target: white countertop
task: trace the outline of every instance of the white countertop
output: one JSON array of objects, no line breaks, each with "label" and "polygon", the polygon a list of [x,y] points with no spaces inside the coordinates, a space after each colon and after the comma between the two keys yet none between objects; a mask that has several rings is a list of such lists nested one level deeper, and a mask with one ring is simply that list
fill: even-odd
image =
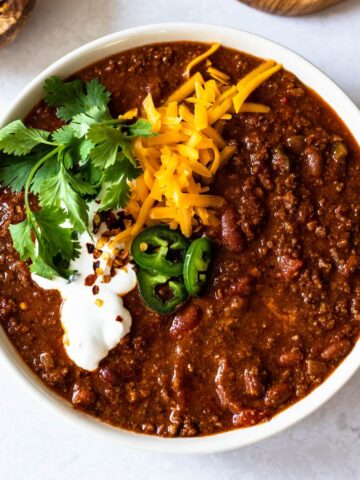
[{"label": "white countertop", "polygon": [[[119,479],[138,480],[155,478],[159,480],[196,479],[287,480],[343,480],[360,479],[360,372],[353,378],[342,391],[317,412],[293,428],[257,445],[228,453],[193,457],[152,454],[121,448],[117,445],[92,436],[88,437],[80,430],[72,430],[53,413],[43,409],[1,364],[0,387],[0,480],[7,480],[105,480]],[[275,17],[255,11],[234,0],[38,0],[37,7],[23,34],[13,45],[0,51],[0,116],[23,87],[40,71],[67,52],[97,37],[132,26],[166,21],[207,22],[236,27],[257,33],[290,47],[314,63],[335,80],[356,103],[360,106],[360,0],[351,0],[316,15],[295,19]]]}]

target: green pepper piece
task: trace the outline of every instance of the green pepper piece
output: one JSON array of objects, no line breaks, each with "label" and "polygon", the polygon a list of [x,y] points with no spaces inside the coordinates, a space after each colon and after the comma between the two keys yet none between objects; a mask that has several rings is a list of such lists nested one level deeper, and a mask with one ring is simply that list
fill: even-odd
[{"label": "green pepper piece", "polygon": [[133,241],[131,247],[131,253],[134,260],[139,266],[145,269],[171,277],[182,276],[185,255],[189,245],[184,236],[177,230],[172,230],[165,226],[151,227],[141,232]]},{"label": "green pepper piece", "polygon": [[184,278],[185,286],[189,294],[196,296],[200,294],[202,290],[205,286],[207,277],[206,273],[208,269],[213,253],[213,245],[209,238],[203,237],[193,241],[190,246],[186,254],[184,265]]},{"label": "green pepper piece", "polygon": [[186,289],[182,280],[151,272],[141,268],[137,272],[137,276],[141,297],[146,305],[153,310],[160,313],[170,313],[174,311],[178,305],[184,302],[188,295]]}]

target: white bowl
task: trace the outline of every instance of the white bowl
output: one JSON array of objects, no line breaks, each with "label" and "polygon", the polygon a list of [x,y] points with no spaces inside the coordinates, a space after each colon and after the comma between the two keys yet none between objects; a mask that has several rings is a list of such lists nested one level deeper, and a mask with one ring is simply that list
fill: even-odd
[{"label": "white bowl", "polygon": [[[116,53],[146,44],[186,40],[205,42],[219,42],[224,46],[236,49],[264,58],[273,58],[311,87],[327,102],[335,109],[360,144],[360,111],[333,81],[306,60],[284,47],[256,35],[233,29],[203,24],[187,24],[175,23],[144,26],[112,34],[87,44],[62,58],[38,75],[23,91],[14,102],[0,124],[5,124],[15,119],[24,117],[42,96],[42,85],[45,79],[52,75],[66,77],[94,62]],[[352,351],[326,381],[303,399],[276,416],[269,422],[251,427],[203,437],[191,438],[162,438],[135,433],[109,426],[79,411],[72,409],[70,405],[47,388],[30,370],[21,359],[0,327],[0,342],[2,355],[14,374],[45,404],[51,407],[66,419],[90,433],[94,432],[105,435],[110,439],[126,446],[161,452],[188,453],[207,453],[228,450],[251,444],[275,434],[294,424],[314,411],[337,392],[354,373],[360,365],[360,342],[357,343]]]}]

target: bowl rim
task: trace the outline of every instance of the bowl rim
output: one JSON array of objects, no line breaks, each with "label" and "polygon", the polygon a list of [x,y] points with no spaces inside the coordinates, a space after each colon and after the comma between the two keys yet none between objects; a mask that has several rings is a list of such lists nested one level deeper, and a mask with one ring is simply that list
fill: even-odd
[{"label": "bowl rim", "polygon": [[[255,34],[236,29],[203,23],[186,23],[175,22],[146,25],[132,28],[113,33],[94,40],[72,51],[53,63],[34,78],[15,99],[0,120],[1,126],[16,118],[22,118],[37,102],[41,97],[41,87],[44,80],[54,74],[65,77],[101,59],[137,46],[172,41],[218,41],[225,46],[246,52],[259,57],[273,56],[319,94],[333,107],[360,145],[360,131],[356,130],[356,125],[360,123],[360,111],[345,93],[331,80],[315,66],[293,51],[277,43]],[[104,438],[119,442],[122,446],[163,453],[192,454],[212,453],[229,450],[249,445],[267,438],[288,428],[318,409],[344,385],[356,371],[360,365],[360,342],[357,342],[351,352],[325,381],[304,398],[278,414],[268,422],[250,427],[202,437],[180,438],[164,438],[136,433],[108,425],[82,412],[73,409],[70,404],[47,387],[35,375],[20,357],[1,327],[0,329],[0,354],[8,368],[40,403],[54,411],[63,419],[90,435],[100,435]]]}]

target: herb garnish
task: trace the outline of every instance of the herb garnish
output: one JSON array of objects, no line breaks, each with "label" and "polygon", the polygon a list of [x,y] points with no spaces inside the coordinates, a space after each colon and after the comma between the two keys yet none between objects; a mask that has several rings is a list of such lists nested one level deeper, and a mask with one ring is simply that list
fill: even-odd
[{"label": "herb garnish", "polygon": [[[129,182],[138,176],[140,172],[131,150],[131,141],[133,137],[153,135],[150,123],[142,118],[131,124],[112,117],[108,107],[110,94],[97,79],[84,83],[79,80],[64,82],[59,77],[52,77],[44,83],[45,100],[47,104],[57,108],[57,115],[65,124],[54,132],[26,127],[21,120],[14,121],[0,130],[0,182],[16,192],[24,189],[26,219],[17,225],[10,225],[10,232],[16,249],[22,260],[32,259],[31,271],[37,274],[50,279],[58,275],[68,278],[75,272],[69,270],[70,261],[79,256],[78,234],[88,230],[88,203],[102,191],[99,208],[106,210],[125,206],[129,193]],[[41,210],[32,210],[29,193],[37,194]]]}]

